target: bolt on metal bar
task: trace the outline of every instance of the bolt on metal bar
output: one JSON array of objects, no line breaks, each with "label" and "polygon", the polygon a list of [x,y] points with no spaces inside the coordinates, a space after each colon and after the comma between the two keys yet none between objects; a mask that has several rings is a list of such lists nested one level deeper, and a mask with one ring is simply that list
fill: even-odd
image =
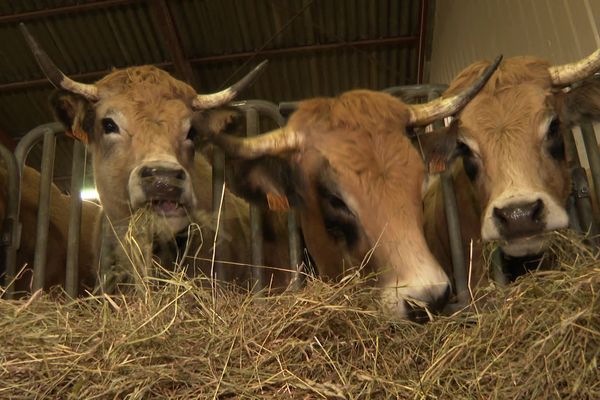
[{"label": "bolt on metal bar", "polygon": [[84,144],[77,140],[73,144],[73,154],[71,184],[71,204],[69,220],[67,247],[66,279],[65,288],[68,295],[74,298],[78,295],[79,289],[79,258],[80,236],[81,229],[89,229],[89,227],[81,227],[81,220],[82,202],[80,194],[83,182],[85,155],[86,150]]},{"label": "bolt on metal bar", "polygon": [[17,253],[20,243],[20,232],[21,228],[18,216],[19,216],[20,175],[17,161],[12,152],[1,144],[0,147],[0,157],[5,161],[5,165],[7,172],[7,201],[4,222],[2,229],[1,245],[4,247],[4,260],[0,260],[3,264],[4,270],[0,269],[0,275],[4,275],[5,298],[12,299],[14,296],[14,285],[7,286],[13,281],[17,273],[16,269]]}]

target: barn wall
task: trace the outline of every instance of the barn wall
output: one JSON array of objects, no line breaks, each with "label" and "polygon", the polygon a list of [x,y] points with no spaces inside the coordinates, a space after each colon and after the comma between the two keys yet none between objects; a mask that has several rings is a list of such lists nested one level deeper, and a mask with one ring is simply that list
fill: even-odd
[{"label": "barn wall", "polygon": [[592,52],[600,46],[600,0],[437,0],[436,6],[429,82],[448,83],[461,70],[474,61],[482,59],[492,59],[501,52],[505,57],[519,55],[536,55],[547,59],[554,63],[566,63]]}]

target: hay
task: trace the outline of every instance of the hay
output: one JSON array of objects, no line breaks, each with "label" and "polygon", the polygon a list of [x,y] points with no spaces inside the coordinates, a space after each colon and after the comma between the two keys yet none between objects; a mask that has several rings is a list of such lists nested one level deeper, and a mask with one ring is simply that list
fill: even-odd
[{"label": "hay", "polygon": [[373,293],[355,277],[333,286],[314,280],[302,292],[260,299],[232,292],[213,293],[176,276],[148,288],[147,292],[129,297],[94,297],[68,303],[52,301],[48,295],[37,294],[25,301],[0,301],[0,398],[303,398],[408,398],[412,399],[531,398],[600,398],[598,359],[600,351],[600,261],[584,247],[563,237],[552,247],[559,255],[560,269],[531,274],[505,290],[487,288],[478,294],[485,298],[473,312],[438,318],[426,325],[391,321],[377,313]]}]

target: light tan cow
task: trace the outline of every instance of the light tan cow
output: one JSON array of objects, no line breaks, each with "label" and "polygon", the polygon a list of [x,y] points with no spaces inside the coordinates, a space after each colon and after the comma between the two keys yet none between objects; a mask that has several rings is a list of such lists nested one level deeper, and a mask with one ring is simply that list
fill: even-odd
[{"label": "light tan cow", "polygon": [[[20,246],[17,252],[17,272],[22,271],[14,283],[14,288],[18,296],[30,292],[32,280],[32,273],[35,248],[39,197],[40,174],[33,168],[25,166],[21,182],[21,200],[19,218],[22,228]],[[69,215],[71,200],[70,196],[62,194],[58,188],[53,183],[50,193],[50,214],[44,289],[48,289],[54,286],[64,286],[65,282]],[[92,202],[84,201],[82,205],[82,214],[80,235],[79,266],[79,293],[84,294],[85,290],[90,290],[94,288],[97,276],[97,255],[99,227],[101,208]],[[4,223],[7,197],[7,174],[5,168],[0,168],[0,227]]]},{"label": "light tan cow", "polygon": [[[188,257],[183,263],[191,275],[210,274],[212,270],[213,240],[217,231],[216,222],[212,217],[211,166],[204,158],[196,156],[193,140],[195,135],[193,120],[197,122],[213,118],[208,111],[230,101],[257,76],[265,62],[233,86],[215,94],[198,95],[192,87],[174,78],[164,71],[152,66],[144,66],[115,70],[93,84],[78,83],[65,76],[52,62],[22,26],[29,44],[41,68],[56,87],[64,89],[53,96],[52,103],[57,118],[77,137],[84,137],[89,143],[93,159],[95,179],[103,208],[115,229],[114,246],[118,251],[125,240],[131,218],[138,210],[145,210],[143,222],[136,224],[136,241],[140,240],[145,263],[151,264],[151,259],[158,257],[164,267],[171,268],[174,262],[180,262],[184,252],[180,243],[188,243],[187,233],[191,223],[199,225],[200,231],[195,233],[187,252]],[[225,261],[233,263],[222,265],[237,282],[244,283],[249,277],[250,250],[248,204],[227,191],[224,195],[224,214],[218,230],[218,246],[217,261]],[[287,266],[287,251],[269,251],[273,247],[287,249],[286,237],[276,236],[272,241],[266,240],[265,263],[270,266],[283,268]],[[274,273],[275,285],[282,285],[290,276],[285,273]],[[117,261],[128,268],[130,255],[119,251]]]},{"label": "light tan cow", "polygon": [[[484,279],[487,271],[483,270],[481,260],[482,242],[497,241],[506,258],[512,262],[529,259],[543,252],[547,245],[548,232],[568,226],[568,218],[565,208],[570,186],[570,179],[565,154],[564,133],[584,118],[597,119],[600,115],[600,84],[590,77],[600,66],[600,49],[587,58],[570,65],[552,66],[549,62],[533,57],[513,57],[503,62],[477,97],[459,113],[460,122],[455,146],[448,146],[447,159],[459,155],[462,159],[454,163],[453,167],[465,254],[469,255],[470,241],[474,242],[474,283]],[[425,199],[426,232],[431,249],[446,268],[450,269],[450,251],[439,182],[431,187]],[[456,93],[468,86],[490,63],[481,61],[470,65],[454,79],[445,95]]]},{"label": "light tan cow", "polygon": [[[382,304],[387,311],[398,317],[422,317],[422,305],[434,310],[444,305],[450,291],[448,278],[427,247],[423,233],[423,219],[421,198],[425,175],[425,169],[419,152],[407,136],[407,129],[453,114],[472,98],[496,67],[492,66],[474,83],[457,95],[425,104],[410,106],[387,94],[365,90],[350,91],[335,98],[318,98],[300,102],[285,128],[249,139],[243,139],[228,135],[216,135],[211,139],[231,157],[241,159],[234,188],[251,200],[287,197],[298,209],[304,240],[321,276],[330,279],[340,279],[353,267],[362,266],[366,272],[375,272]],[[428,153],[427,141],[424,137],[423,150]]]}]

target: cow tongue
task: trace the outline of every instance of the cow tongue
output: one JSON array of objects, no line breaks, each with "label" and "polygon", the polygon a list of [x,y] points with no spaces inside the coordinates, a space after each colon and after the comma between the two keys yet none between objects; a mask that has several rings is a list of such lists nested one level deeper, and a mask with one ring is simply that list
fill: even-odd
[{"label": "cow tongue", "polygon": [[172,212],[176,210],[178,206],[178,203],[174,201],[165,200],[161,200],[159,201],[155,201],[154,204],[155,210],[159,211],[163,213],[168,213]]}]

